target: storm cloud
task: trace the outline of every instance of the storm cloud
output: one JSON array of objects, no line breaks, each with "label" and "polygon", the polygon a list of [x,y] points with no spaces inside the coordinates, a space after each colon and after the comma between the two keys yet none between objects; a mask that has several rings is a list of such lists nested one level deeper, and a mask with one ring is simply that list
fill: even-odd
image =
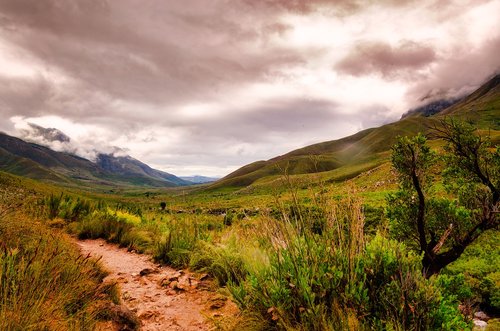
[{"label": "storm cloud", "polygon": [[[307,144],[333,139],[393,120],[425,100],[459,95],[470,91],[499,69],[500,28],[496,13],[500,11],[500,2],[483,0],[453,1],[403,1],[251,0],[117,1],[95,0],[0,0],[0,116],[0,130],[88,157],[96,150],[113,151],[119,146],[138,159],[179,175],[222,175],[247,163],[276,156]],[[70,137],[70,142],[50,142],[33,125],[60,130]]]},{"label": "storm cloud", "polygon": [[357,44],[354,51],[336,65],[336,68],[339,72],[354,75],[364,75],[372,73],[380,73],[386,78],[396,78],[400,76],[414,76],[420,69],[424,68],[432,63],[436,60],[436,54],[432,47],[420,45],[413,42],[404,41],[395,47],[383,42],[370,42]]}]

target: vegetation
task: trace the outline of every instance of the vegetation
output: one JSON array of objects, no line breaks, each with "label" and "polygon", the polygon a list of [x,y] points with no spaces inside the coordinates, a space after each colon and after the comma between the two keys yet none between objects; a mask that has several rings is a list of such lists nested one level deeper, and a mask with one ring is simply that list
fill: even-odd
[{"label": "vegetation", "polygon": [[14,178],[2,176],[0,190],[0,330],[92,330],[103,317],[110,301],[118,302],[117,290],[114,284],[102,282],[106,274],[95,260],[80,256],[78,251],[64,234],[52,231],[37,221],[36,209],[41,207],[37,202],[36,192],[25,187],[20,187]]},{"label": "vegetation", "polygon": [[364,232],[364,219],[360,200],[352,196],[340,200],[328,199],[321,201],[318,206],[325,212],[325,224],[320,234],[317,230],[317,220],[308,213],[302,213],[300,205],[294,205],[299,212],[287,213],[284,209],[279,220],[269,218],[264,224],[265,232],[262,245],[267,248],[268,262],[251,271],[243,283],[230,283],[231,293],[244,312],[256,318],[263,329],[298,330],[382,329],[399,330],[463,330],[468,325],[458,312],[456,300],[445,292],[435,280],[426,280],[421,273],[421,258],[407,250],[404,245],[387,239],[380,233],[371,238],[366,238]]},{"label": "vegetation", "polygon": [[472,126],[451,120],[442,122],[433,130],[447,143],[443,157],[446,167],[444,171],[445,187],[451,198],[430,195],[433,185],[430,168],[435,165],[437,158],[426,143],[426,138],[420,134],[412,138],[404,137],[399,139],[393,150],[392,162],[399,175],[400,181],[400,190],[389,197],[389,217],[392,222],[392,230],[398,238],[410,238],[423,256],[424,273],[428,276],[437,273],[448,264],[458,259],[468,245],[475,241],[484,231],[498,227],[499,223],[498,215],[500,195],[500,148],[492,150],[487,140],[476,134]]},{"label": "vegetation", "polygon": [[[208,274],[240,306],[241,316],[235,316],[240,329],[267,330],[466,330],[471,328],[471,314],[478,306],[495,316],[500,313],[500,297],[498,212],[500,165],[498,114],[498,98],[489,89],[465,99],[448,109],[451,115],[471,115],[475,126],[455,121],[441,121],[439,114],[424,118],[413,115],[399,122],[368,130],[340,140],[313,145],[268,161],[260,161],[242,168],[217,183],[194,187],[174,189],[117,187],[112,189],[97,187],[91,192],[68,187],[64,188],[0,173],[0,330],[93,329],[106,314],[103,309],[110,300],[117,300],[117,289],[111,284],[103,284],[104,273],[95,261],[79,256],[65,233],[69,232],[80,239],[101,238],[131,250],[152,255],[157,262]],[[9,169],[44,170],[30,161],[9,159]],[[57,174],[50,172],[45,179],[57,181]],[[481,105],[483,113],[474,112],[473,105]],[[31,168],[19,166],[21,161],[31,163]],[[493,122],[492,131],[485,130]]]}]

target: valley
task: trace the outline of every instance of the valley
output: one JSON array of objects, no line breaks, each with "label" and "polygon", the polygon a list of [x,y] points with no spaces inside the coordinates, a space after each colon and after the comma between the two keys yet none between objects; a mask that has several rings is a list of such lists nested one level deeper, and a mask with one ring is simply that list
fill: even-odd
[{"label": "valley", "polygon": [[[79,247],[83,261],[99,261],[86,267],[96,268],[102,294],[79,308],[89,321],[81,325],[81,329],[204,330],[303,330],[384,328],[388,327],[438,329],[446,324],[449,329],[465,329],[483,321],[474,317],[474,312],[481,309],[494,317],[498,314],[500,238],[496,223],[473,235],[478,237],[454,262],[444,266],[437,276],[423,277],[421,260],[413,243],[395,235],[397,222],[392,215],[404,209],[390,209],[401,189],[401,174],[394,167],[394,144],[402,142],[396,136],[414,136],[418,131],[427,133],[429,147],[440,155],[448,151],[444,141],[433,137],[433,126],[446,124],[450,120],[468,119],[475,125],[474,131],[489,139],[486,153],[494,153],[500,140],[498,123],[500,92],[498,83],[489,84],[440,113],[426,117],[416,115],[339,140],[317,144],[268,160],[248,165],[215,182],[202,185],[161,188],[153,184],[148,186],[108,185],[77,188],[59,179],[74,181],[47,162],[84,164],[92,176],[102,171],[88,161],[14,140],[2,162],[4,168],[14,174],[0,173],[2,200],[0,237],[4,246],[3,264],[19,250],[35,249],[37,240],[45,240],[36,233],[25,233],[23,229],[31,223],[75,249]],[[436,204],[453,195],[442,181],[448,175],[440,172],[446,159],[439,159],[432,169],[432,189],[425,195],[437,194]],[[492,154],[489,163],[480,163],[493,177],[500,171]],[[447,246],[446,229],[437,227],[447,251],[451,252],[455,246]],[[4,330],[27,324],[19,314],[17,324],[0,325]],[[0,314],[15,314],[17,308],[4,304]],[[405,297],[396,310],[386,303],[397,298]],[[455,217],[471,215],[461,206]],[[36,306],[44,305],[46,294],[40,294]],[[53,158],[37,158],[35,149]],[[496,319],[489,319],[489,330],[494,330]],[[18,260],[16,268],[32,268]],[[150,172],[138,161],[126,160]],[[14,152],[14,146],[22,146],[24,152]],[[395,273],[403,274],[404,279],[394,280]],[[15,299],[15,292],[8,292],[7,297]],[[92,306],[98,300],[99,314]]]}]

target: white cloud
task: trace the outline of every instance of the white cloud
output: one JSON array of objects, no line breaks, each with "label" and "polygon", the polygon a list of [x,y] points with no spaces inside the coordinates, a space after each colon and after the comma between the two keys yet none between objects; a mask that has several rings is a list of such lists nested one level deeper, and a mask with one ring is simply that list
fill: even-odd
[{"label": "white cloud", "polygon": [[29,0],[5,0],[0,2],[0,114],[6,121],[0,122],[0,129],[13,134],[25,131],[27,122],[61,130],[71,137],[71,144],[50,143],[53,148],[72,150],[91,159],[94,150],[111,151],[118,146],[135,158],[175,174],[225,175],[229,171],[253,161],[270,158],[308,144],[333,139],[394,120],[428,94],[451,95],[469,91],[500,67],[498,54],[500,2],[494,0],[418,1],[343,1],[311,0],[287,1],[211,0],[209,6],[205,0],[167,1],[154,0],[139,3],[133,0],[113,1],[79,0],[36,2]]}]

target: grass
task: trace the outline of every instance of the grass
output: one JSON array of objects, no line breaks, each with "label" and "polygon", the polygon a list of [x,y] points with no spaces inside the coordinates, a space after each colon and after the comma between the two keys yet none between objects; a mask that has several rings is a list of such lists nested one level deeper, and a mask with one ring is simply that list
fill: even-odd
[{"label": "grass", "polygon": [[[244,281],[229,282],[229,287],[234,298],[244,312],[257,320],[262,329],[285,330],[339,330],[343,329],[362,330],[366,329],[395,330],[462,330],[468,328],[468,324],[461,318],[457,308],[458,302],[444,292],[434,280],[426,280],[421,273],[420,257],[408,251],[402,244],[386,239],[381,233],[369,239],[364,236],[364,220],[361,201],[357,198],[348,197],[341,200],[325,198],[317,203],[324,213],[313,212],[293,203],[294,208],[290,209],[283,203],[278,218],[270,217],[258,225],[257,231],[260,235],[260,246],[269,258],[262,260],[257,268],[248,268],[248,274]],[[319,230],[317,220],[324,221],[323,226]]]},{"label": "grass", "polygon": [[[106,274],[96,260],[80,256],[78,251],[65,234],[47,228],[32,211],[33,206],[37,206],[37,193],[28,181],[19,180],[14,177],[1,175],[0,181],[0,330],[93,330],[100,320],[110,301],[118,302],[117,291],[113,283],[102,283]],[[26,205],[20,204],[22,200]],[[28,185],[17,185],[21,183]]]}]

